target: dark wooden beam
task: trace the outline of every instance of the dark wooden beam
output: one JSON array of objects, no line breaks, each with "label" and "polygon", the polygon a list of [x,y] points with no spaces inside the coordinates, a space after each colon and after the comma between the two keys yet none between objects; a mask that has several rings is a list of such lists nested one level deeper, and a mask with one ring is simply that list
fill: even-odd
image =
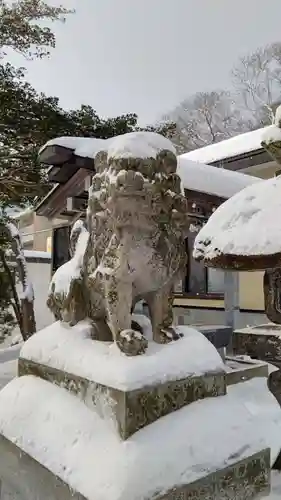
[{"label": "dark wooden beam", "polygon": [[191,200],[195,202],[204,202],[212,204],[216,206],[218,206],[226,200],[226,198],[217,196],[217,195],[206,193],[201,192],[188,189],[184,189],[185,194],[186,198]]},{"label": "dark wooden beam", "polygon": [[60,146],[56,145],[52,145],[50,146],[46,146],[39,154],[39,159],[40,163],[47,165],[53,166],[54,165],[59,165],[70,161],[73,155],[73,150]]},{"label": "dark wooden beam", "polygon": [[261,148],[260,149],[240,155],[229,158],[222,159],[214,162],[208,163],[213,166],[226,168],[227,170],[236,171],[243,170],[253,166],[262,165],[267,163],[272,162],[272,159],[268,152]]},{"label": "dark wooden beam", "polygon": [[89,174],[88,170],[81,168],[64,184],[58,185],[50,194],[50,196],[46,197],[41,203],[37,209],[36,212],[40,215],[50,218],[52,218],[59,215],[61,211],[65,209],[66,199],[70,197],[78,195],[82,192],[84,192],[84,186],[85,180]]},{"label": "dark wooden beam", "polygon": [[56,166],[52,167],[48,173],[48,178],[49,182],[54,183],[64,184],[76,173],[79,168],[76,164],[67,163],[60,166]]}]

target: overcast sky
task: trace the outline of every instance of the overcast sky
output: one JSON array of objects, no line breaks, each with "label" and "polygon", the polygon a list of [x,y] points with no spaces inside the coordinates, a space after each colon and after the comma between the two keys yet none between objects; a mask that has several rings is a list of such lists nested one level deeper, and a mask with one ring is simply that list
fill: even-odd
[{"label": "overcast sky", "polygon": [[[28,67],[28,79],[40,91],[59,96],[62,107],[78,107],[81,103],[90,104],[103,116],[112,116],[127,112],[137,112],[142,123],[154,121],[184,98],[197,91],[230,86],[229,72],[238,57],[272,41],[281,41],[281,0],[62,0],[57,2],[76,9],[76,13],[68,18],[65,25],[56,25],[57,46],[49,60],[35,61],[23,64]],[[22,63],[20,57],[14,55],[11,62]]]}]

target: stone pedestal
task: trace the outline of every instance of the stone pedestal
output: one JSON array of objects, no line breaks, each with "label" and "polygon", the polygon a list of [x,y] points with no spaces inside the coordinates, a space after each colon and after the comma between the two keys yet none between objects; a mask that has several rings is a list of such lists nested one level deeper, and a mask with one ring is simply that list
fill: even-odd
[{"label": "stone pedestal", "polygon": [[121,390],[92,381],[73,373],[63,372],[45,365],[35,363],[21,358],[19,362],[19,375],[35,375],[67,389],[76,395],[89,406],[93,406],[102,418],[106,410],[105,407],[111,406],[112,416],[121,438],[126,439],[140,429],[173,412],[191,403],[204,398],[220,396],[226,394],[226,378],[223,372],[206,373],[200,376],[186,377],[182,379],[163,383],[153,384],[133,390]]},{"label": "stone pedestal", "polygon": [[257,377],[263,377],[268,378],[269,372],[267,363],[254,360],[250,359],[245,360],[238,357],[232,356],[227,356],[225,364],[226,376],[226,381],[228,386],[239,383],[247,381]]},{"label": "stone pedestal", "polygon": [[[281,417],[277,419],[279,408],[266,389],[265,372],[247,375],[253,366],[246,366],[244,375],[249,381],[241,383],[243,376],[236,365],[227,370],[213,345],[198,331],[185,327],[179,327],[185,337],[167,346],[149,343],[147,354],[132,359],[121,354],[116,347],[108,343],[94,342],[90,337],[90,326],[84,322],[71,329],[57,323],[33,336],[22,349],[19,362],[19,378],[15,379],[0,392],[0,456],[6,456],[0,463],[0,475],[6,492],[12,491],[12,498],[23,500],[128,500],[154,499],[168,500],[185,499],[236,500],[255,499],[261,492],[266,496],[270,486],[270,462],[275,461],[281,446],[281,440],[272,439],[275,429],[281,434]],[[269,405],[267,423],[262,412],[265,405]]]},{"label": "stone pedestal", "polygon": [[233,334],[233,350],[235,355],[246,355],[250,356],[254,359],[262,360],[281,368],[281,326],[271,323],[240,329],[235,330]]}]

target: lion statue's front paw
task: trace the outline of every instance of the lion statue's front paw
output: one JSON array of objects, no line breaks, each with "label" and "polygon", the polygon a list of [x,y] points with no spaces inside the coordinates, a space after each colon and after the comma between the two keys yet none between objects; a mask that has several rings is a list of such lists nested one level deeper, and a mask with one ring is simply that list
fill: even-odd
[{"label": "lion statue's front paw", "polygon": [[142,354],[145,352],[148,346],[148,341],[141,332],[130,329],[122,331],[119,335],[116,342],[119,348],[122,352],[128,356],[134,356]]},{"label": "lion statue's front paw", "polygon": [[173,327],[166,327],[168,328],[163,328],[158,331],[154,337],[154,341],[161,344],[166,344],[180,339],[183,335],[184,334],[178,333],[177,333]]}]

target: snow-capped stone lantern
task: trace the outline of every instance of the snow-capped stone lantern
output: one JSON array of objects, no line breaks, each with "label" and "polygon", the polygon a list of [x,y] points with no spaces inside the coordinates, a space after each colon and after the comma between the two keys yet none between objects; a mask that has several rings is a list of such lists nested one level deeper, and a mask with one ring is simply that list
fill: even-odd
[{"label": "snow-capped stone lantern", "polygon": [[[205,265],[212,267],[235,271],[264,271],[263,287],[264,291],[265,312],[271,323],[255,327],[251,327],[234,331],[233,342],[233,349],[235,354],[242,355],[250,355],[257,359],[269,362],[281,369],[281,217],[281,175],[277,176],[247,187],[222,204],[197,235],[194,246],[194,257],[198,260],[204,260]],[[276,111],[275,122],[265,129],[261,144],[278,164],[281,164],[281,106]],[[270,389],[281,404],[281,374],[278,370],[271,373],[268,382]]]}]

